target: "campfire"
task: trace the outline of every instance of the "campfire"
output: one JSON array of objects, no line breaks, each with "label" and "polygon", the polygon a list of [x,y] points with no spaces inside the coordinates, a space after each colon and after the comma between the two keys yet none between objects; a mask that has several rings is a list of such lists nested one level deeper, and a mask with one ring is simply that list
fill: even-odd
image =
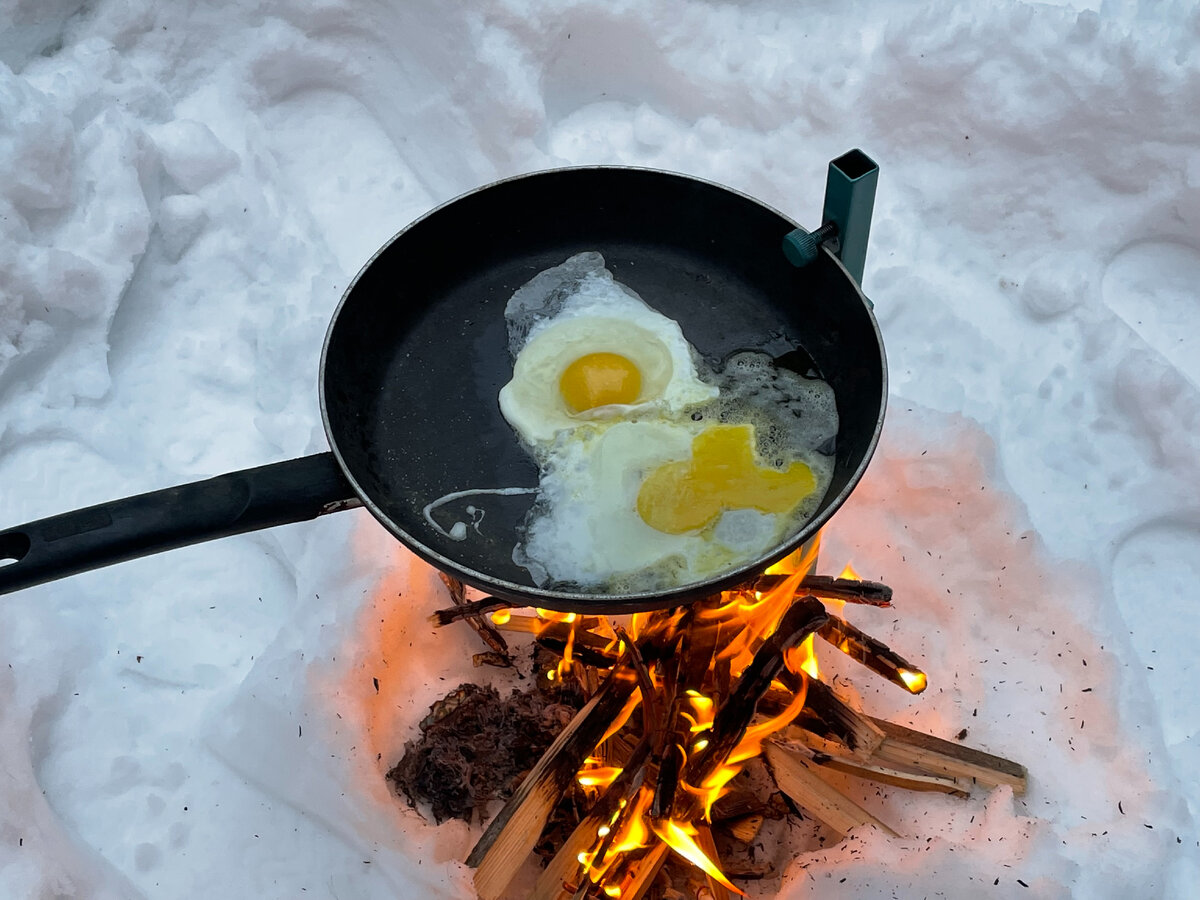
[{"label": "campfire", "polygon": [[[813,575],[815,544],[806,555],[770,570],[750,584],[686,606],[625,617],[623,623],[604,617],[512,608],[495,598],[469,601],[460,583],[446,578],[455,605],[432,616],[437,625],[467,621],[489,646],[475,664],[514,665],[504,633],[532,634],[537,651],[536,678],[556,698],[573,695],[577,709],[496,814],[467,859],[481,900],[507,897],[536,851],[545,865],[523,894],[534,900],[584,900],[701,897],[726,900],[743,893],[734,881],[773,875],[771,822],[808,819],[828,841],[866,824],[895,835],[890,827],[834,785],[842,773],[916,791],[937,791],[965,798],[974,786],[1025,788],[1026,770],[1016,763],[877,718],[857,710],[820,677],[815,643],[834,648],[905,691],[918,695],[928,683],[924,672],[838,615],[846,603],[889,607],[892,591],[883,584],[859,580],[849,568],[837,578]],[[414,741],[391,776],[412,800],[431,800],[413,787],[431,754]],[[462,713],[462,687],[429,716],[421,727]]]}]

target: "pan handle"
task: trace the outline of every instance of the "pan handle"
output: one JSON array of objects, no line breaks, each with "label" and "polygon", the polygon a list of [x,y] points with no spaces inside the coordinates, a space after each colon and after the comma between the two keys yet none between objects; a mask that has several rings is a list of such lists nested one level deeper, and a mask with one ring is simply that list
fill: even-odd
[{"label": "pan handle", "polygon": [[66,513],[0,532],[0,595],[126,560],[213,539],[315,518],[319,515],[361,505],[361,501],[332,453],[327,452],[227,474]]}]

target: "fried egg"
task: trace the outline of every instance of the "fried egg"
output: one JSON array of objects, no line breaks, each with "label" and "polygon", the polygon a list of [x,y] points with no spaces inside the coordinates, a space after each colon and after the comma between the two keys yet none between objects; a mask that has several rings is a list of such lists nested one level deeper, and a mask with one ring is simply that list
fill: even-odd
[{"label": "fried egg", "polygon": [[583,253],[541,273],[515,293],[505,310],[515,371],[499,395],[500,409],[540,466],[538,493],[513,556],[539,586],[573,586],[610,591],[659,590],[701,581],[769,552],[813,514],[831,480],[833,460],[824,454],[837,432],[836,406],[828,384],[775,368],[767,355],[750,351],[734,355],[718,370],[705,364],[687,341],[679,325],[613,279],[599,253]]},{"label": "fried egg", "polygon": [[783,471],[760,465],[753,455],[754,426],[746,424],[699,427],[688,418],[687,422],[653,421],[623,422],[564,441],[546,459],[539,483],[539,494],[514,559],[530,571],[537,584],[573,584],[619,591],[651,590],[698,581],[767,552],[778,540],[796,506],[814,495],[815,479],[809,467],[797,461]]},{"label": "fried egg", "polygon": [[583,253],[538,276],[514,295],[506,311],[515,366],[512,380],[499,391],[500,411],[537,456],[561,431],[655,415],[671,415],[717,397],[718,388],[699,379],[692,351],[677,322],[654,310],[629,289],[614,281],[599,253]]}]

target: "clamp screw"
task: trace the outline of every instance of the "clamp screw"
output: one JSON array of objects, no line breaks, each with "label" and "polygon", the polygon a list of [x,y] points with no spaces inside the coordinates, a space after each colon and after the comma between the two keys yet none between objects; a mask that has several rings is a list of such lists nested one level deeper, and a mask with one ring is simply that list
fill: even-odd
[{"label": "clamp screw", "polygon": [[830,241],[834,242],[833,248],[836,253],[837,225],[830,220],[811,233],[799,227],[785,235],[782,242],[782,249],[789,262],[798,267],[803,267],[816,260],[821,245]]}]

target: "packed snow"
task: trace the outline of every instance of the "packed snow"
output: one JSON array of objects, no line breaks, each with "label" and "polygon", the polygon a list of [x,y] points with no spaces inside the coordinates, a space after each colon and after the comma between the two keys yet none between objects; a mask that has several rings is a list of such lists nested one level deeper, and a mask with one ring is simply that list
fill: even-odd
[{"label": "packed snow", "polygon": [[[833,575],[846,563],[895,587],[896,608],[847,614],[930,672],[931,689],[914,698],[859,672],[847,686],[869,711],[1027,764],[1027,796],[1000,789],[964,800],[861,786],[861,800],[904,837],[862,831],[823,851],[800,853],[769,891],[783,897],[1186,898],[1198,884],[1200,546],[1200,15],[1192,2],[964,3],[487,0],[477,3],[263,0],[218,4],[109,0],[0,0],[0,526],[327,448],[315,388],[324,329],[350,278],[393,233],[440,202],[501,177],[568,164],[611,163],[665,168],[724,183],[816,226],[828,160],[859,146],[882,168],[864,283],[883,327],[892,388],[882,445],[859,489],[825,531],[821,564]],[[153,556],[4,596],[0,602],[0,895],[7,897],[472,897],[471,874],[461,863],[480,832],[459,822],[435,825],[390,793],[383,777],[431,702],[465,678],[510,686],[510,674],[471,669],[477,639],[468,628],[431,628],[425,616],[448,601],[436,576],[360,510]]]}]

